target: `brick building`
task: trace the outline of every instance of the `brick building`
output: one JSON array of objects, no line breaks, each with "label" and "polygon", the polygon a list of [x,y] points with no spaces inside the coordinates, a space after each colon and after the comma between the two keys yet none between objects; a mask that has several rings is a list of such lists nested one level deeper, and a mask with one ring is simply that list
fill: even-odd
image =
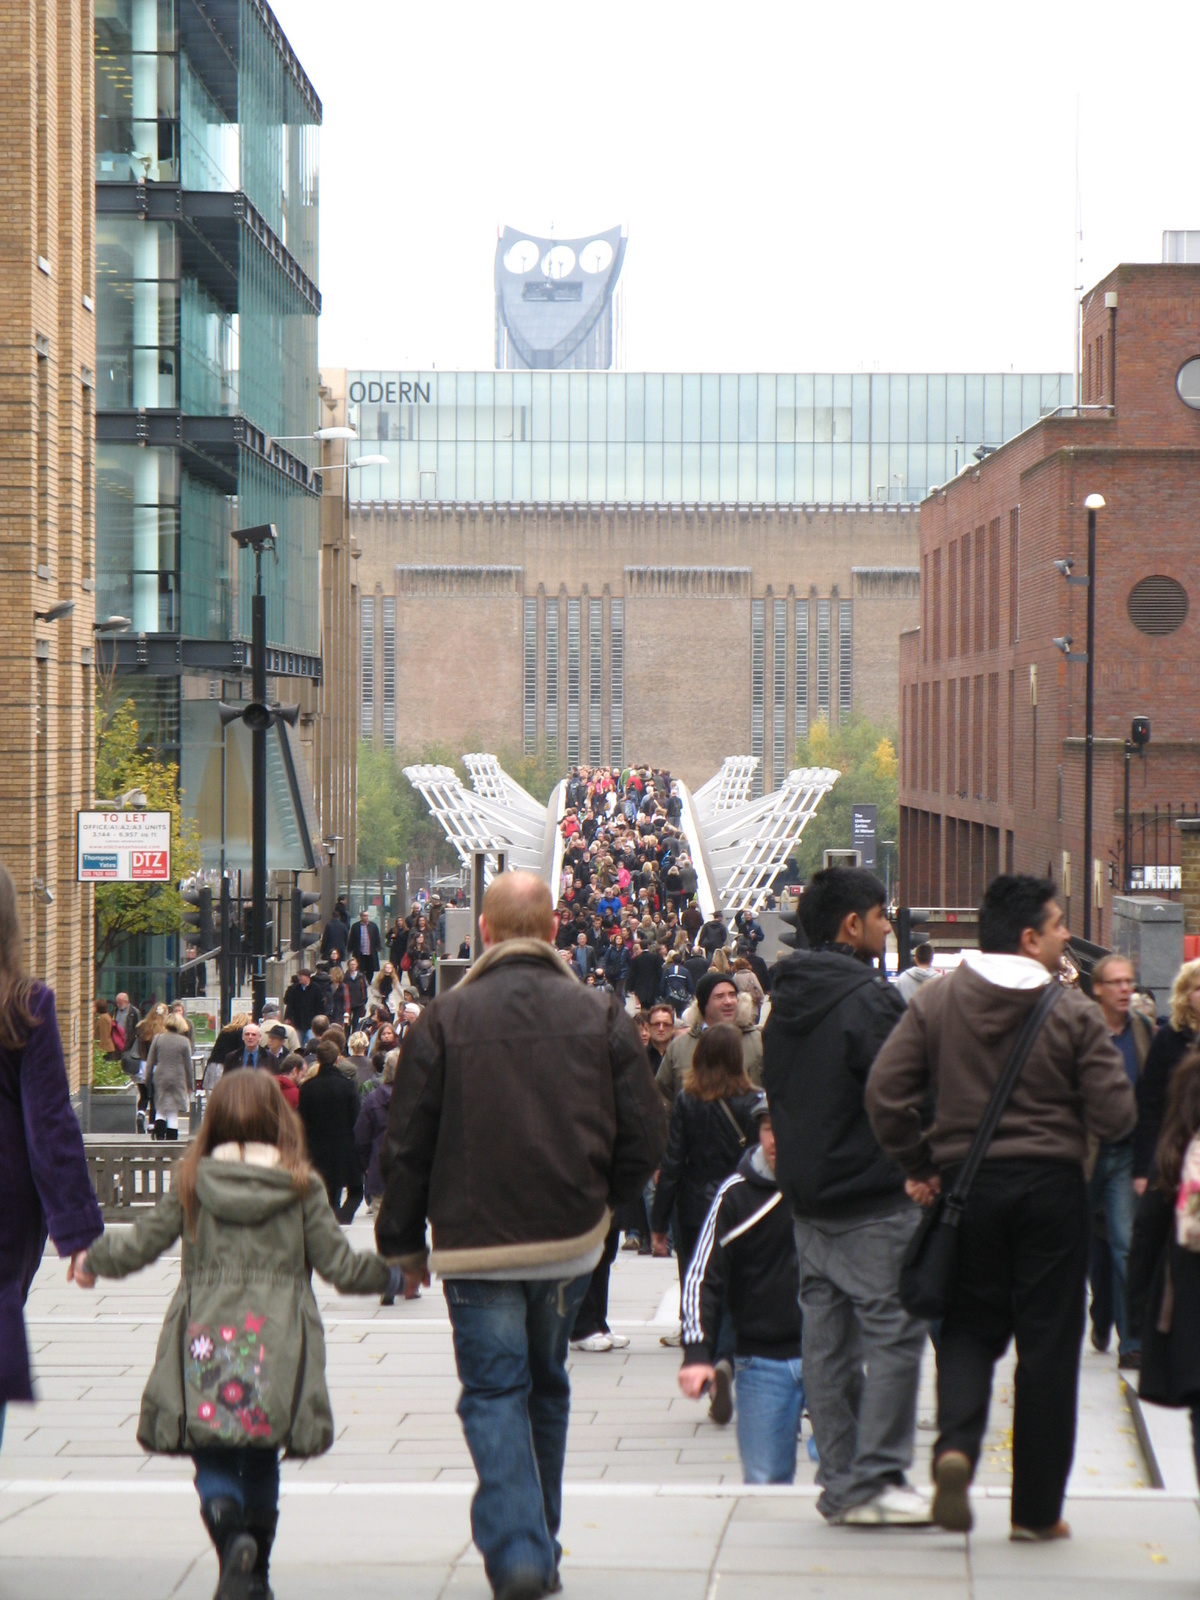
[{"label": "brick building", "polygon": [[[93,403],[95,359],[91,5],[6,6],[0,19],[0,125],[3,134],[5,223],[0,251],[0,336],[5,346],[0,398],[4,467],[0,482],[0,850],[18,888],[31,969],[54,988],[72,1089],[91,1075],[92,895],[75,881],[75,812],[91,801],[93,760],[94,482]],[[71,600],[75,611],[57,622],[35,621],[35,615]]]},{"label": "brick building", "polygon": [[351,450],[388,459],[351,476],[351,510],[361,598],[361,733],[408,752],[430,742],[544,756],[550,766],[650,757],[694,784],[709,778],[727,754],[758,755],[757,781],[769,790],[795,765],[796,744],[820,716],[834,723],[858,713],[889,724],[895,716],[898,633],[918,620],[917,506],[929,482],[942,481],[978,443],[998,444],[1071,395],[1065,375],[535,373],[350,372],[345,392],[361,436]]},{"label": "brick building", "polygon": [[[900,640],[901,814],[901,894],[910,905],[975,906],[988,879],[1002,868],[1048,873],[1058,880],[1076,931],[1082,929],[1083,895],[1093,893],[1093,939],[1111,929],[1111,895],[1123,883],[1123,747],[1135,714],[1152,718],[1153,740],[1145,760],[1134,761],[1131,813],[1195,802],[1200,793],[1200,619],[1191,613],[1200,435],[1200,267],[1177,265],[1119,266],[1085,297],[1082,321],[1082,404],[1046,417],[924,499],[920,516],[921,618]],[[1070,637],[1072,654],[1085,651],[1087,588],[1060,575],[1055,560],[1073,561],[1071,577],[1087,576],[1086,495],[1103,495],[1097,534],[1093,865],[1083,862],[1085,664],[1067,660],[1053,640]],[[1131,854],[1135,874],[1145,857],[1139,830]]]}]

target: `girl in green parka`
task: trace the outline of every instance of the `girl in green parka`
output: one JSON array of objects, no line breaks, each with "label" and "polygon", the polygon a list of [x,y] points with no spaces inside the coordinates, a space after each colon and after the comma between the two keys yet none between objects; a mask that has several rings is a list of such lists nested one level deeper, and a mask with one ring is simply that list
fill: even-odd
[{"label": "girl in green parka", "polygon": [[333,1441],[333,1419],[325,1381],[323,1328],[309,1276],[313,1267],[342,1293],[395,1295],[402,1275],[373,1253],[356,1253],[346,1243],[321,1183],[307,1163],[302,1125],[267,1071],[244,1070],[225,1074],[210,1096],[200,1134],[175,1172],[172,1191],[131,1230],[105,1234],[93,1244],[75,1280],[90,1289],[98,1276],[122,1277],[152,1262],[182,1236],[181,1282],[168,1310],[140,1411],[137,1439],[150,1452],[192,1455],[202,1517],[221,1561],[216,1600],[269,1600],[268,1563],[278,1518],[279,1452],[303,1458],[327,1452]]}]

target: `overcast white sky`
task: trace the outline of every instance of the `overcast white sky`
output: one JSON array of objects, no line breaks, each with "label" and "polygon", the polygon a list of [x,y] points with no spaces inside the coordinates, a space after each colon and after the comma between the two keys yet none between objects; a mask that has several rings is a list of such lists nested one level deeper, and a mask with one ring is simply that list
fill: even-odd
[{"label": "overcast white sky", "polygon": [[1119,261],[1159,261],[1163,228],[1200,228],[1196,115],[1200,4],[1195,0],[1148,0],[1137,6],[1014,0],[989,5],[738,0],[607,0],[602,4],[273,0],[280,20],[324,102],[321,160],[321,360],[326,366],[488,368],[493,364],[493,261],[497,224],[570,236],[626,222],[626,366],[631,370],[1053,370],[1072,367],[1076,104],[1079,95],[1084,280],[1089,286]]}]

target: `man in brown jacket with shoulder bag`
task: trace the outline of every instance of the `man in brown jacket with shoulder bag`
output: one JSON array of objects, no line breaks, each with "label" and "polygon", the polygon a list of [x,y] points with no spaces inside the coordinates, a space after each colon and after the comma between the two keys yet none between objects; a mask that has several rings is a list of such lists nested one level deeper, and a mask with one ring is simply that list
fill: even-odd
[{"label": "man in brown jacket with shoulder bag", "polygon": [[[1022,1541],[1069,1537],[1060,1513],[1073,1454],[1089,1237],[1089,1203],[1083,1171],[1088,1133],[1108,1142],[1128,1135],[1136,1116],[1132,1086],[1099,1008],[1076,990],[1065,987],[1040,1022],[966,1201],[938,1344],[938,1437],[934,1449],[934,1521],[960,1532],[972,1526],[968,1492],[987,1422],[994,1364],[1015,1335],[1017,1354],[1013,1440],[1012,1538]],[[904,1169],[910,1196],[926,1206],[952,1187],[1023,1026],[1057,977],[1069,933],[1051,881],[1005,874],[989,885],[980,911],[978,951],[968,951],[950,979],[922,987],[875,1060],[866,1090],[866,1107],[878,1142]]]},{"label": "man in brown jacket with shoulder bag", "polygon": [[[375,1229],[380,1253],[428,1284],[430,1267],[442,1277],[462,1389],[458,1410],[480,1483],[472,1504],[472,1532],[497,1600],[531,1600],[558,1591],[559,1529],[570,1390],[565,1364],[571,1327],[603,1248],[615,1208],[640,1196],[666,1145],[666,1117],[640,1037],[617,997],[587,988],[572,977],[554,948],[557,923],[549,890],[532,872],[498,874],[485,893],[479,924],[485,951],[458,986],[435,999],[405,1035],[380,1163],[385,1189]],[[426,1249],[426,1220],[432,1225],[432,1253]]]}]

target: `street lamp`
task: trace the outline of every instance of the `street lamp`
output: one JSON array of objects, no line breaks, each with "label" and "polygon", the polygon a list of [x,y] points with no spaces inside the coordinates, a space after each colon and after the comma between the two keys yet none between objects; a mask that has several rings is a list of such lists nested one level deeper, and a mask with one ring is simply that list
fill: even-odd
[{"label": "street lamp", "polygon": [[1131,757],[1135,752],[1144,759],[1146,747],[1150,741],[1151,727],[1149,718],[1138,716],[1132,719],[1131,734],[1124,744],[1124,796],[1123,891],[1128,894],[1131,890],[1131,866],[1132,832],[1130,811]]},{"label": "street lamp", "polygon": [[1097,512],[1106,505],[1103,496],[1095,492],[1086,496],[1088,562],[1087,575],[1076,577],[1073,573],[1073,560],[1055,561],[1056,568],[1068,583],[1087,586],[1086,621],[1086,649],[1081,654],[1071,650],[1073,640],[1070,635],[1055,638],[1053,642],[1069,661],[1083,660],[1086,665],[1085,717],[1084,832],[1083,844],[1085,884],[1083,938],[1090,941],[1092,900],[1094,892],[1093,836],[1094,768],[1094,711],[1096,532]]},{"label": "street lamp", "polygon": [[57,603],[43,612],[35,611],[34,616],[35,620],[50,623],[65,619],[73,613],[76,602],[72,600],[65,600]]},{"label": "street lamp", "polygon": [[94,634],[101,636],[110,636],[125,632],[131,627],[131,618],[113,614],[101,621],[93,622],[92,627]]}]

